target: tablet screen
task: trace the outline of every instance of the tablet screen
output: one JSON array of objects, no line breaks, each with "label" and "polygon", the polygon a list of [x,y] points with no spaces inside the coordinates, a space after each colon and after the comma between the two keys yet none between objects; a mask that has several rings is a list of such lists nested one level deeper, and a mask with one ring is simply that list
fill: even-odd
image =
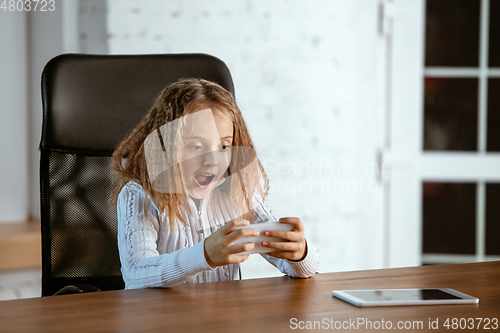
[{"label": "tablet screen", "polygon": [[346,291],[344,292],[346,293],[368,302],[375,301],[408,301],[431,300],[444,300],[461,299],[461,298],[437,289],[416,289],[414,290],[368,290]]}]

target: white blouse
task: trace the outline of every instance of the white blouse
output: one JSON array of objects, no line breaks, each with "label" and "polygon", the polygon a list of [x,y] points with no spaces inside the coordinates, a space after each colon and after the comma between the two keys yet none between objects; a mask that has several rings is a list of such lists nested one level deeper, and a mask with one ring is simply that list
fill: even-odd
[{"label": "white blouse", "polygon": [[[118,229],[118,245],[121,263],[121,272],[127,289],[151,287],[168,287],[184,283],[199,283],[232,280],[238,279],[239,271],[239,264],[233,264],[211,268],[206,261],[204,253],[204,239],[222,227],[227,222],[238,217],[231,208],[229,201],[218,188],[214,188],[200,203],[199,211],[193,201],[189,199],[188,227],[178,221],[176,227],[171,231],[167,216],[160,212],[152,202],[148,205],[146,215],[144,211],[145,192],[141,186],[134,182],[128,182],[119,193],[117,205]],[[319,263],[319,250],[307,239],[307,254],[303,260],[296,262],[272,257],[265,254],[261,254],[266,260],[278,268],[282,273],[293,277],[306,278],[315,274]],[[278,222],[260,196],[255,195],[253,199],[255,215],[255,223]],[[223,177],[215,186],[219,186],[224,181]],[[204,226],[201,232],[200,222]]]}]

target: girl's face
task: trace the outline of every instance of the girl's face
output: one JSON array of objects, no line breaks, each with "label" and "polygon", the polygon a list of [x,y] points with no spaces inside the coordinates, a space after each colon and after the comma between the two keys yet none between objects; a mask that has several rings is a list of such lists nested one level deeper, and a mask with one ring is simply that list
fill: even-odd
[{"label": "girl's face", "polygon": [[233,123],[230,117],[223,112],[218,110],[207,109],[193,113],[188,124],[189,129],[183,139],[183,156],[182,169],[184,180],[190,196],[196,199],[204,199],[225,173],[231,161],[231,148],[233,140]]}]

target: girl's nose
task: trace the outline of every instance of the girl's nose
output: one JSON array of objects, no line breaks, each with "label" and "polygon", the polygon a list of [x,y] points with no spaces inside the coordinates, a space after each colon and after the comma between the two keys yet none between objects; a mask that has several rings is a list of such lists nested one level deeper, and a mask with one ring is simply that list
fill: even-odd
[{"label": "girl's nose", "polygon": [[215,155],[216,151],[214,151],[205,154],[205,160],[204,165],[207,166],[217,166],[217,160]]}]

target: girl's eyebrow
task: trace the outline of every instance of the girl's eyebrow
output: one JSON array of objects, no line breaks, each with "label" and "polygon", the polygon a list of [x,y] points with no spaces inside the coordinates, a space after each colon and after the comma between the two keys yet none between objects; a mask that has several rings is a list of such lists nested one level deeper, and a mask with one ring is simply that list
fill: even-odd
[{"label": "girl's eyebrow", "polygon": [[[191,136],[189,137],[185,138],[187,139],[204,139],[204,138],[196,136]],[[231,135],[227,136],[220,138],[221,140],[228,139],[232,139],[233,137],[234,136]]]}]

